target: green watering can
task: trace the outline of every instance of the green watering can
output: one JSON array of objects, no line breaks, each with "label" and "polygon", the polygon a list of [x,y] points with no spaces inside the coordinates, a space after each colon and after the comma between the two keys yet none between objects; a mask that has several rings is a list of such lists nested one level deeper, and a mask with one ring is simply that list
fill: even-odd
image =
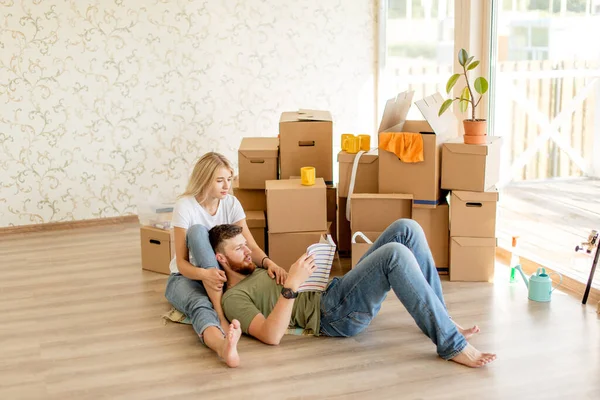
[{"label": "green watering can", "polygon": [[[531,300],[541,302],[549,302],[551,299],[551,294],[556,288],[562,284],[562,275],[558,273],[554,272],[547,274],[545,268],[538,268],[535,274],[528,279],[522,270],[521,265],[518,265],[514,268],[519,271],[528,289],[528,298]],[[554,287],[552,287],[552,280],[549,276],[553,274],[560,276],[560,282]]]}]

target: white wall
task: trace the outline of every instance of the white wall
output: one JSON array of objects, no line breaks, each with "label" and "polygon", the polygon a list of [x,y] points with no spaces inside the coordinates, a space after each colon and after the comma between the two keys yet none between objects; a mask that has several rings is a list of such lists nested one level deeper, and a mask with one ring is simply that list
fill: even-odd
[{"label": "white wall", "polygon": [[332,0],[272,1],[247,0],[142,2],[133,0],[95,1],[42,0],[0,1],[0,226],[7,226],[119,216],[136,212],[137,199],[163,193],[174,195],[182,191],[194,161],[207,150],[221,151],[237,164],[237,148],[243,136],[276,136],[280,112],[300,108],[330,109],[334,118],[334,145],[342,132],[372,133],[374,128],[374,88],[376,28],[375,0],[337,1]]}]

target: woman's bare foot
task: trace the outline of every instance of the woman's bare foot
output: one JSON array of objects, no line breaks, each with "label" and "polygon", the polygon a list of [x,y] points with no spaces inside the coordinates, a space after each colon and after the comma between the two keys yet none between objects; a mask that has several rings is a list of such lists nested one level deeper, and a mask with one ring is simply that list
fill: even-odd
[{"label": "woman's bare foot", "polygon": [[482,353],[475,348],[470,344],[468,344],[463,351],[450,360],[469,367],[476,368],[481,367],[495,360],[496,359],[496,355],[492,353]]},{"label": "woman's bare foot", "polygon": [[453,320],[452,320],[461,334],[467,339],[468,339],[475,334],[479,333],[480,332],[480,328],[476,325],[470,328],[466,329],[461,326]]},{"label": "woman's bare foot", "polygon": [[241,331],[240,324],[238,320],[233,320],[230,325],[229,323],[228,332],[225,338],[225,343],[223,347],[221,356],[229,367],[235,368],[239,365],[240,361],[237,349],[237,345],[240,337],[241,337]]}]

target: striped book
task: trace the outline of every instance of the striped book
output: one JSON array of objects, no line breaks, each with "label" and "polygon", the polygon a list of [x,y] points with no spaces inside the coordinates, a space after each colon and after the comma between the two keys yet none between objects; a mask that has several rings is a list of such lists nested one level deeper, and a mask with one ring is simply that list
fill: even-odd
[{"label": "striped book", "polygon": [[336,246],[330,234],[325,237],[322,236],[320,242],[315,244],[310,245],[307,249],[307,253],[309,256],[315,254],[315,259],[316,269],[306,281],[299,287],[298,292],[320,292],[324,291],[328,283],[332,265],[336,250]]}]

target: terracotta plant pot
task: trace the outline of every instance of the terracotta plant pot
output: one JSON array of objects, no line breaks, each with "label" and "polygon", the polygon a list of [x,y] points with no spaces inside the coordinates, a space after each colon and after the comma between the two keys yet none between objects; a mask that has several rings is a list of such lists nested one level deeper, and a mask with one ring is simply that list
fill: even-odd
[{"label": "terracotta plant pot", "polygon": [[465,133],[463,139],[465,144],[486,144],[487,128],[487,120],[463,120],[463,124]]}]

